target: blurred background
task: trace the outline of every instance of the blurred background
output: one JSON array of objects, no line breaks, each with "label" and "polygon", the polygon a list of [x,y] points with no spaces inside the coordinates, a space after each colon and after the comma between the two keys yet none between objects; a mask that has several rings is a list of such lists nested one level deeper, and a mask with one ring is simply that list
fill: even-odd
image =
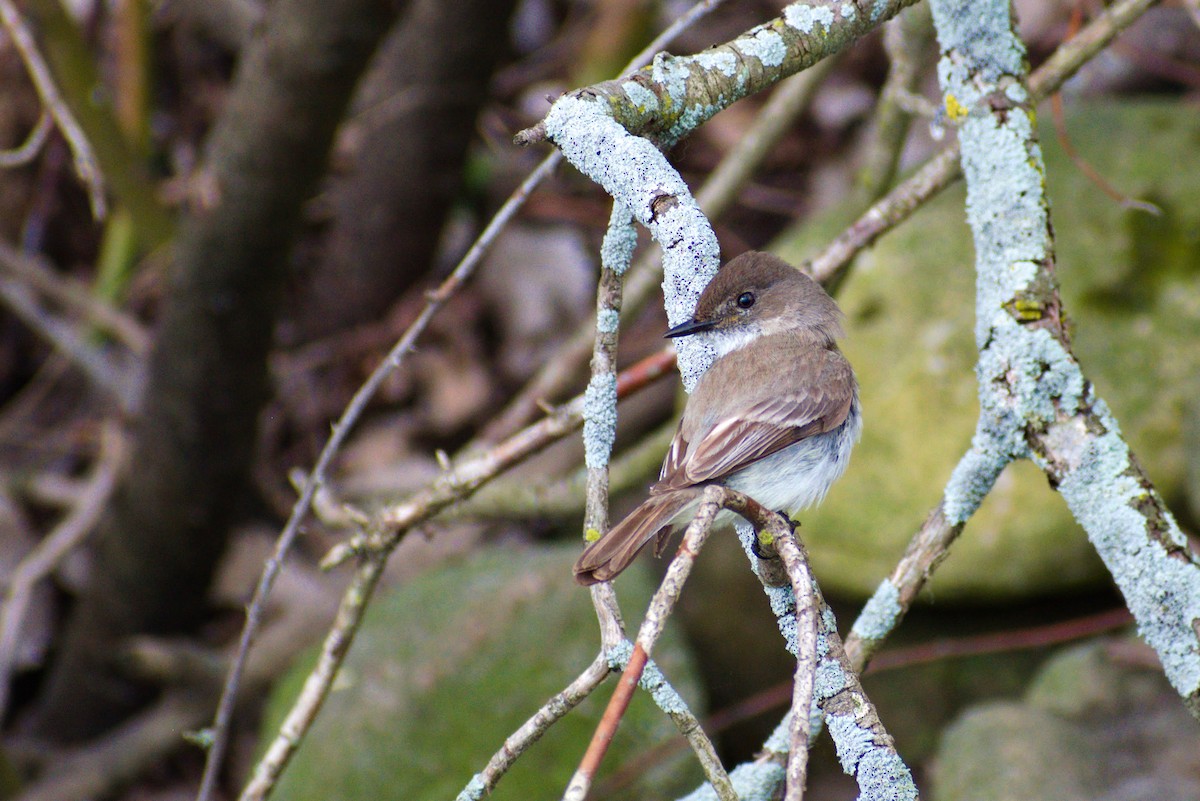
[{"label": "blurred background", "polygon": [[[0,9],[0,354],[0,798],[193,798],[205,752],[183,735],[208,725],[252,589],[296,498],[293,472],[310,470],[336,419],[501,204],[550,149],[511,144],[564,91],[609,78],[692,3],[681,0],[70,0],[0,2]],[[927,798],[1192,799],[1200,796],[1200,734],[1141,642],[1086,537],[1034,466],[1009,467],[865,682]],[[583,512],[582,446],[571,436],[510,471],[403,542],[333,696],[279,791],[279,798],[445,798],[458,793],[516,727],[591,662],[599,642],[587,593],[570,579]],[[1193,1],[1157,5],[1039,109],[1063,294],[1077,357],[1185,530],[1194,531],[1200,507],[1200,10]],[[540,185],[372,402],[331,470],[329,496],[370,511],[407,497],[437,478],[447,454],[485,451],[585,388],[599,249],[611,205],[602,190],[567,166]],[[975,427],[973,255],[960,186],[946,190],[830,282],[848,318],[845,349],[861,381],[866,430],[847,474],[799,529],[844,631],[933,507]],[[800,265],[955,135],[940,109],[932,25],[920,4],[813,72],[728,108],[669,153],[696,193],[774,113],[787,115],[781,133],[711,213],[725,258],[767,248]],[[788,707],[793,666],[758,584],[730,533],[710,541],[656,659],[699,714],[730,766],[752,757]],[[345,570],[321,573],[316,562],[353,531],[333,513],[310,519],[272,597],[234,722],[232,749],[216,797],[235,797],[260,748],[294,697],[345,585]],[[595,798],[675,798],[701,781],[680,737],[644,697],[638,699],[601,773]],[[654,478],[677,417],[679,383],[671,374],[622,402],[613,480],[613,518],[631,509]],[[555,797],[576,765],[604,701],[595,697],[541,741],[497,788],[497,798]],[[1034,68],[1101,9],[1101,2],[1016,0],[1015,13]],[[668,46],[679,55],[721,43],[779,14],[783,2],[725,0]],[[627,303],[618,362],[622,369],[662,350],[662,296]],[[633,627],[664,564],[647,555],[616,583]],[[814,798],[856,797],[824,740],[809,780]]]}]

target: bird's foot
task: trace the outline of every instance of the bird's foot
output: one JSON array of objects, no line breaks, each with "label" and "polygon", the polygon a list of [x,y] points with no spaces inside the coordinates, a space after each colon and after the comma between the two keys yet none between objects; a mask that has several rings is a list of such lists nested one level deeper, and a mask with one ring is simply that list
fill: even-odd
[{"label": "bird's foot", "polygon": [[764,530],[756,533],[751,542],[751,551],[755,557],[761,560],[774,560],[779,558],[778,554],[775,550],[774,545],[774,539],[768,531]]},{"label": "bird's foot", "polygon": [[800,522],[792,518],[786,510],[777,510],[776,514],[780,516],[787,524],[790,532],[793,536],[796,534],[796,530],[800,527]]}]

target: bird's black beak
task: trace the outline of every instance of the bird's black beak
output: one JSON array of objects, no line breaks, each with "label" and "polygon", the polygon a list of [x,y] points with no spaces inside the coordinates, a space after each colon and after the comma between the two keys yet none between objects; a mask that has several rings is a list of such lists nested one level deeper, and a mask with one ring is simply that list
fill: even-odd
[{"label": "bird's black beak", "polygon": [[664,335],[665,338],[676,338],[690,335],[706,331],[712,329],[715,325],[715,321],[701,321],[693,319],[669,329]]}]

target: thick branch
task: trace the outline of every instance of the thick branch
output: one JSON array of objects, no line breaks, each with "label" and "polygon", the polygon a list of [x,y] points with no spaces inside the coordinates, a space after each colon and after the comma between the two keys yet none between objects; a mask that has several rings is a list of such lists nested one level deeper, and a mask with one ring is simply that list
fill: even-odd
[{"label": "thick branch", "polygon": [[[884,0],[880,2],[794,2],[784,8],[780,17],[753,28],[736,39],[688,57],[660,53],[651,65],[624,77],[579,89],[565,96],[599,103],[629,133],[646,136],[668,145],[680,140],[721,110],[744,97],[762,91],[836,53],[899,12],[916,0]],[[518,143],[537,141],[547,135],[562,147],[547,118],[546,127],[536,127],[517,136]]]},{"label": "thick branch", "polygon": [[[931,3],[943,55],[939,69],[948,113],[962,122],[959,132],[968,195],[967,210],[977,253],[976,343],[980,350],[978,374],[981,414],[974,445],[996,466],[1021,457],[1033,458],[1064,497],[1114,577],[1138,623],[1141,634],[1157,650],[1168,678],[1196,716],[1200,716],[1200,561],[1189,550],[1180,529],[1124,441],[1116,423],[1072,355],[1055,273],[1054,243],[1045,191],[1045,172],[1033,122],[1032,100],[1025,84],[1024,48],[1012,29],[1009,4],[1004,1],[935,0]],[[953,510],[946,510],[951,523],[961,522]]]}]

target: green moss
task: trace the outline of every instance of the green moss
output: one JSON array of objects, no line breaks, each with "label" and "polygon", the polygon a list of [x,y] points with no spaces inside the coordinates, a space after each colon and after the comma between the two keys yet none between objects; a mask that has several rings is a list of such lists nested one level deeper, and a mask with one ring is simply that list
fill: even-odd
[{"label": "green moss", "polygon": [[[456,797],[516,728],[595,659],[600,644],[588,592],[574,583],[570,567],[578,548],[524,549],[486,548],[458,564],[430,572],[379,598],[370,610],[333,693],[276,792],[278,798],[351,801],[447,799]],[[554,727],[516,765],[489,797],[496,800],[542,798],[560,795],[584,750],[614,685],[611,681]],[[677,735],[672,724],[644,693],[638,693],[599,775],[601,784],[638,753]],[[698,768],[686,758],[667,760],[646,771],[632,787],[607,798],[670,798],[699,780]],[[698,682],[677,638],[668,631],[654,653],[677,690],[700,712]],[[263,728],[264,738],[272,736],[314,659],[303,659],[273,692]],[[627,614],[636,619],[653,589],[644,565],[634,565],[616,584]]]}]

